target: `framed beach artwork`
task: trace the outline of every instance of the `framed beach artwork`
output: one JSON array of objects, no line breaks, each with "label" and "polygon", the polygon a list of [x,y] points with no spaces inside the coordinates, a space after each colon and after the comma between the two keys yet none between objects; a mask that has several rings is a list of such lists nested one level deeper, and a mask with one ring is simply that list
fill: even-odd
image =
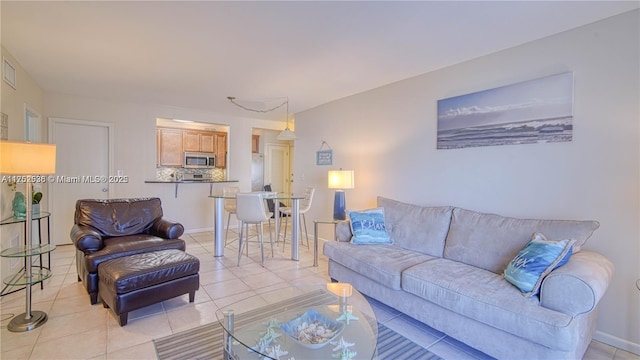
[{"label": "framed beach artwork", "polygon": [[[333,155],[332,150],[326,141],[323,140],[319,149],[316,153],[316,165],[332,165],[333,161]],[[324,149],[325,145],[327,149]]]},{"label": "framed beach artwork", "polygon": [[573,97],[574,72],[560,74],[482,91],[454,97],[438,100],[437,105],[438,116],[437,149],[451,149],[484,146],[558,142],[572,141]]}]

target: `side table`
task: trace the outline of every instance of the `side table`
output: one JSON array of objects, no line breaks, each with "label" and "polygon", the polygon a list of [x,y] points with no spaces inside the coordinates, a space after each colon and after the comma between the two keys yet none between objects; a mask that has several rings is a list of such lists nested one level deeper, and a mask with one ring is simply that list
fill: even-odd
[{"label": "side table", "polygon": [[318,224],[333,224],[334,228],[334,239],[335,237],[335,233],[337,224],[344,220],[326,219],[317,219],[315,220],[314,221],[314,261],[313,266],[316,267],[318,266]]},{"label": "side table", "polygon": [[4,250],[0,253],[0,257],[13,258],[24,258],[26,263],[25,269],[22,269],[16,273],[2,280],[5,284],[14,286],[23,285],[26,287],[26,308],[25,313],[17,315],[11,320],[7,327],[9,331],[16,332],[20,332],[29,331],[41,325],[47,321],[47,314],[42,311],[31,311],[31,285],[40,283],[52,276],[50,269],[42,267],[32,266],[32,257],[50,253],[57,247],[50,244],[45,244],[32,247],[15,247]]},{"label": "side table", "polygon": [[[42,220],[45,219],[47,228],[47,244],[51,244],[50,229],[50,220],[51,212],[42,211],[39,213],[31,215],[33,221],[37,220],[38,228],[38,244],[42,245]],[[27,231],[26,226],[26,219],[20,219],[13,217],[11,217],[0,221],[0,226],[8,225],[13,224],[23,224],[23,234],[25,234],[25,247],[26,245],[26,235]],[[51,269],[51,259],[50,252],[47,254],[48,258],[47,268],[43,266],[43,254],[39,254],[40,268]],[[24,289],[22,288],[7,292],[5,292],[10,285],[6,284],[5,285],[1,292],[0,291],[0,296],[3,296]],[[45,288],[42,281],[40,284],[41,289]],[[27,263],[27,259],[25,257],[25,267],[23,270],[26,268]]]}]

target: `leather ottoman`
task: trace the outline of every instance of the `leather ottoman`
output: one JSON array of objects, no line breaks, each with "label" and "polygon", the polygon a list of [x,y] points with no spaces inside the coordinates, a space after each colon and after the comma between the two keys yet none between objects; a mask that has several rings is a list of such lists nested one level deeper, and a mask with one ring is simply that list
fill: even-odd
[{"label": "leather ottoman", "polygon": [[99,280],[98,293],[104,306],[112,309],[118,319],[120,326],[127,325],[128,312],[184,294],[189,293],[189,302],[194,302],[195,292],[199,287],[199,262],[198,258],[179,250],[172,249],[138,254],[118,258],[104,262],[98,268]]}]

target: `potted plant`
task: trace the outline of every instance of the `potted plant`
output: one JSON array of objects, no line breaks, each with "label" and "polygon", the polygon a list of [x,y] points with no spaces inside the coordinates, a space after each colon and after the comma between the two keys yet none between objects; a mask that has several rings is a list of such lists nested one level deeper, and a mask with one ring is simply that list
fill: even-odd
[{"label": "potted plant", "polygon": [[32,213],[35,214],[39,214],[40,212],[40,202],[42,198],[42,193],[38,191],[39,192],[32,191]]}]

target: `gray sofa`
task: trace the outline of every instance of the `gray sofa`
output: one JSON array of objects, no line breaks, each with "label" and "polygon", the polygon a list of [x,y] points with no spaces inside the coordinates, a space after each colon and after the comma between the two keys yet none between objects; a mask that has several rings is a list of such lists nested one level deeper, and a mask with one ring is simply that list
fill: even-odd
[{"label": "gray sofa", "polygon": [[[453,207],[423,207],[378,197],[378,206],[384,208],[385,226],[394,244],[357,245],[350,242],[351,232],[348,221],[339,223],[336,230],[337,242],[325,242],[323,252],[329,259],[329,275],[333,280],[350,283],[361,292],[465,343],[498,359],[577,359],[582,357],[594,334],[598,302],[604,294],[613,274],[613,263],[598,253],[581,249],[585,242],[600,225],[594,221],[545,220],[526,220],[481,213]],[[575,239],[573,254],[567,263],[548,274],[542,283],[539,296],[526,297],[502,276],[508,264],[531,239],[534,232],[544,233],[549,239]]]}]

